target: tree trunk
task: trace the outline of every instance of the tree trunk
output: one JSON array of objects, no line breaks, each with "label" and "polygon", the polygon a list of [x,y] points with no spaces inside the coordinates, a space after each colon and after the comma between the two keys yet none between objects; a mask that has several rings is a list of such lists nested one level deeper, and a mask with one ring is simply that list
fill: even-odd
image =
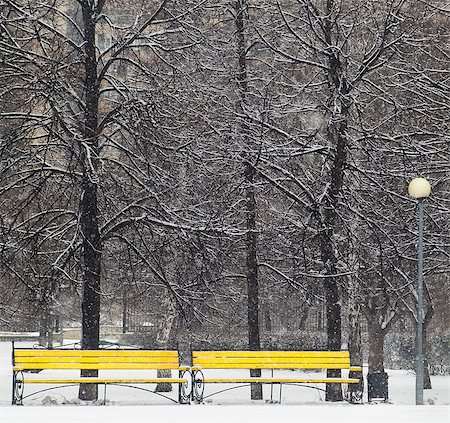
[{"label": "tree trunk", "polygon": [[39,343],[40,345],[50,349],[53,348],[53,317],[49,309],[46,304],[41,304],[41,312],[39,330]]},{"label": "tree trunk", "polygon": [[428,359],[424,357],[424,378],[423,389],[432,389],[431,379],[430,375]]},{"label": "tree trunk", "polygon": [[428,349],[428,343],[427,339],[428,325],[431,321],[431,317],[430,319],[426,319],[424,320],[423,331],[423,338],[422,342],[424,362],[424,372],[423,389],[432,389],[431,379],[429,370],[428,355],[427,353]]},{"label": "tree trunk", "polygon": [[[243,142],[243,146],[245,150],[244,157],[245,196],[246,230],[246,254],[247,288],[248,330],[249,350],[260,350],[259,300],[257,249],[256,218],[256,204],[254,183],[255,171],[249,162],[252,158],[250,152],[246,150],[251,148],[248,138],[248,123],[245,118],[242,118],[238,131]],[[245,114],[245,106],[248,89],[246,35],[245,33],[246,25],[247,2],[243,0],[234,1],[238,60],[238,68],[237,79],[239,95],[239,99],[237,103],[237,112],[244,117]],[[251,399],[255,400],[259,400],[263,398],[262,389],[262,384],[251,384]],[[251,377],[261,377],[261,369],[252,369],[250,372]]]},{"label": "tree trunk", "polygon": [[[173,337],[174,330],[177,316],[176,309],[173,304],[173,303],[168,295],[166,297],[166,310],[165,317],[162,321],[162,324],[158,332],[156,340],[157,348],[160,349],[167,349],[170,341]],[[158,383],[155,390],[157,392],[172,392],[172,383]],[[171,378],[171,370],[157,370],[157,378]]]},{"label": "tree trunk", "polygon": [[[338,272],[338,260],[336,254],[335,235],[337,230],[336,226],[338,214],[339,201],[343,186],[347,155],[347,123],[349,107],[348,97],[348,89],[339,52],[335,51],[328,56],[328,83],[330,91],[329,103],[331,112],[327,129],[327,135],[328,143],[334,151],[334,157],[329,170],[330,174],[329,187],[324,198],[321,243],[321,256],[326,272],[326,277],[324,283],[326,302],[327,328],[327,349],[337,351],[341,350],[341,301],[339,291],[340,277],[336,276]],[[332,37],[333,27],[331,20],[334,4],[334,0],[327,0],[327,16],[324,28],[326,41],[329,46],[333,45]],[[326,401],[342,401],[342,390],[339,384],[326,384]],[[327,370],[328,377],[341,377],[341,370]]]},{"label": "tree trunk", "polygon": [[[260,351],[260,335],[259,312],[259,297],[258,274],[257,251],[256,218],[256,203],[253,185],[254,170],[248,164],[246,174],[246,180],[248,185],[246,189],[246,206],[247,224],[246,247],[247,256],[246,263],[247,268],[248,318],[249,342],[249,349],[253,351]],[[256,400],[263,399],[262,388],[262,384],[251,384],[251,399]],[[251,377],[261,377],[261,369],[252,369],[250,372]]]},{"label": "tree trunk", "polygon": [[[324,209],[324,227],[321,238],[321,257],[327,276],[324,280],[324,285],[326,304],[327,340],[327,350],[332,351],[340,351],[342,342],[341,323],[341,300],[339,290],[339,282],[337,262],[333,244],[334,227],[337,213],[336,211],[338,200],[337,200],[342,184],[344,159],[339,155],[344,154],[338,147],[331,172],[331,178],[330,191]],[[341,385],[332,383],[326,385],[326,401],[343,401]],[[332,378],[337,378],[341,377],[341,369],[327,369],[327,377]],[[341,145],[343,141],[339,141]]]},{"label": "tree trunk", "polygon": [[[83,241],[84,281],[82,297],[82,339],[81,341],[82,349],[90,350],[99,348],[100,329],[100,285],[101,253],[102,249],[98,224],[97,195],[96,187],[94,184],[86,183],[81,203],[81,221]],[[83,400],[97,400],[97,385],[93,384],[80,384],[79,398]],[[98,374],[98,370],[81,370],[81,377],[96,377]]]},{"label": "tree trunk", "polygon": [[[431,297],[426,286],[425,285],[425,290],[427,301],[428,306],[425,314],[422,329],[422,341],[423,363],[424,378],[423,383],[423,389],[432,389],[431,379],[430,375],[428,357],[428,342],[427,337],[428,329],[434,315],[434,308]],[[417,357],[417,315],[411,314],[415,323],[415,361]]]},{"label": "tree trunk", "polygon": [[[94,11],[90,1],[85,0],[81,2],[84,30],[85,66],[85,115],[84,120],[85,124],[83,138],[80,148],[80,155],[82,162],[83,172],[82,191],[80,203],[80,222],[82,238],[82,255],[84,268],[82,300],[82,349],[98,349],[99,345],[100,319],[100,279],[102,248],[99,228],[98,213],[98,176],[97,172],[99,159],[98,138],[98,124],[99,88],[97,70],[95,20]],[[91,384],[80,384],[79,398],[83,400],[97,400],[97,385]],[[81,370],[81,377],[94,377],[98,375],[98,370]]]},{"label": "tree trunk", "polygon": [[[359,306],[353,303],[354,304],[350,304],[349,325],[349,346],[348,346],[351,362],[351,366],[363,366],[362,342],[361,335],[360,310]],[[357,401],[361,400],[364,389],[364,384],[362,372],[349,372],[349,378],[360,378],[360,382],[356,384],[349,384],[349,391],[350,401]],[[353,296],[350,292],[350,299],[354,300]]]},{"label": "tree trunk", "polygon": [[[340,301],[337,284],[334,278],[327,278],[325,283],[326,297],[326,308],[327,330],[327,350],[332,351],[341,351],[341,307],[339,301]],[[331,383],[326,385],[326,401],[342,401],[343,399],[341,385]],[[332,378],[341,378],[341,369],[327,369],[327,377]]]},{"label": "tree trunk", "polygon": [[128,306],[127,291],[127,287],[126,283],[129,281],[124,281],[123,284],[122,305],[122,332],[123,334],[127,333],[128,329],[128,325],[127,321],[128,317]]},{"label": "tree trunk", "polygon": [[373,315],[372,318],[368,318],[368,327],[369,349],[369,368],[368,370],[369,374],[376,373],[385,373],[384,364],[384,340],[386,332],[382,328],[381,324],[377,320],[376,315]]}]

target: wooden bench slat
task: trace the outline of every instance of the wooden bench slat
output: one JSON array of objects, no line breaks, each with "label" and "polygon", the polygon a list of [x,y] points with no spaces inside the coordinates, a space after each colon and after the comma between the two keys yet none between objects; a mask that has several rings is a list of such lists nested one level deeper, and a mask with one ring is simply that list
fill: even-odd
[{"label": "wooden bench slat", "polygon": [[166,351],[152,350],[78,350],[64,350],[66,349],[56,350],[30,349],[14,349],[14,357],[46,357],[122,357],[137,357],[141,356],[154,357],[172,357],[178,359],[178,352],[170,350]]},{"label": "wooden bench slat", "polygon": [[81,369],[116,370],[174,370],[179,368],[177,363],[151,363],[153,364],[145,363],[99,363],[97,364],[93,363],[27,363],[25,364],[13,366],[13,371],[37,369],[56,369],[54,370],[63,369],[74,369],[72,370]]},{"label": "wooden bench slat", "polygon": [[280,383],[284,384],[289,383],[356,383],[360,382],[359,379],[351,378],[330,378],[310,379],[306,378],[296,379],[270,378],[232,378],[228,379],[222,378],[209,378],[202,381],[205,383],[262,383],[269,384],[273,383],[277,384]]},{"label": "wooden bench slat", "polygon": [[86,357],[78,356],[80,357],[66,356],[59,357],[53,356],[29,356],[25,357],[16,358],[15,363],[16,365],[20,365],[30,363],[131,363],[129,362],[138,363],[169,363],[173,364],[174,363],[178,364],[178,360],[177,357],[145,357],[141,356],[135,357],[111,357],[95,356],[97,357],[90,356]]},{"label": "wooden bench slat", "polygon": [[216,359],[208,358],[197,358],[193,360],[193,364],[201,365],[226,363],[239,365],[244,364],[258,363],[263,364],[277,363],[280,364],[289,364],[293,363],[302,364],[321,365],[330,363],[342,365],[348,367],[350,366],[350,362],[349,358],[339,358],[335,359],[331,358],[323,358],[319,357],[315,358],[311,357],[305,358],[293,358],[289,357],[277,358],[270,358],[266,357],[262,358],[253,357],[225,358],[221,357]]},{"label": "wooden bench slat", "polygon": [[72,379],[25,379],[22,383],[31,384],[77,384],[81,383],[112,384],[127,384],[134,383],[132,384],[167,383],[184,383],[188,381],[185,379],[173,379],[169,378],[149,379],[112,379],[90,378],[74,378]]},{"label": "wooden bench slat", "polygon": [[47,369],[81,369],[116,370],[167,370],[179,368],[178,351],[140,350],[115,350],[111,351],[101,350],[64,350],[14,349],[14,370]]},{"label": "wooden bench slat", "polygon": [[211,363],[206,363],[202,365],[198,365],[194,362],[193,368],[194,370],[207,369],[319,369],[347,369],[348,367],[341,364],[331,363],[318,364],[296,363],[277,363],[271,362],[273,363],[221,363],[217,364]]}]

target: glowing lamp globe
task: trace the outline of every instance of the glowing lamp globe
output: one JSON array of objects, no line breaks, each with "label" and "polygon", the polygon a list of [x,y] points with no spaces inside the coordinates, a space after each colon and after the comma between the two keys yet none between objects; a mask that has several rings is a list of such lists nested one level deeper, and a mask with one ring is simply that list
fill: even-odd
[{"label": "glowing lamp globe", "polygon": [[411,197],[415,199],[420,199],[429,197],[431,193],[431,186],[429,182],[424,178],[414,178],[409,184],[408,188],[408,192]]}]

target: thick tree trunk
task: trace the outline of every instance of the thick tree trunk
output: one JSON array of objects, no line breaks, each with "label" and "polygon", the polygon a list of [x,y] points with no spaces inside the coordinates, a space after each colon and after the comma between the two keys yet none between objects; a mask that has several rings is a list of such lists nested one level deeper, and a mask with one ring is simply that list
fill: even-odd
[{"label": "thick tree trunk", "polygon": [[[91,1],[86,0],[81,3],[84,28],[85,68],[85,124],[83,138],[80,148],[80,155],[82,162],[83,172],[82,193],[80,203],[80,222],[83,247],[82,251],[84,270],[82,300],[82,338],[81,343],[83,349],[97,349],[99,345],[100,319],[100,279],[102,248],[99,228],[98,213],[98,194],[97,189],[98,177],[97,173],[99,156],[98,141],[98,126],[99,86],[97,72],[96,43],[94,8]],[[97,385],[91,384],[80,384],[79,398],[83,400],[97,400]],[[98,370],[81,370],[82,377],[90,377],[97,376]]]},{"label": "thick tree trunk", "polygon": [[[82,197],[81,204],[81,222],[83,238],[84,283],[82,297],[82,339],[81,341],[82,349],[99,349],[100,325],[100,280],[101,258],[101,248],[100,235],[98,225],[97,195],[96,186],[90,183],[86,183]],[[97,385],[91,384],[80,384],[79,398],[83,400],[97,400]],[[81,370],[81,377],[94,377],[98,375],[98,370]]]},{"label": "thick tree trunk", "polygon": [[[328,67],[327,76],[330,93],[329,99],[330,115],[327,130],[327,136],[328,142],[334,153],[333,161],[330,167],[330,175],[329,186],[324,200],[323,211],[321,250],[322,261],[326,270],[326,277],[324,285],[326,299],[327,321],[327,349],[336,351],[341,349],[341,301],[339,291],[340,277],[336,276],[338,272],[338,260],[336,254],[335,235],[337,231],[337,223],[339,200],[342,192],[347,156],[347,124],[349,105],[347,97],[348,91],[344,70],[339,51],[329,52],[328,59]],[[331,20],[334,12],[334,0],[326,0],[326,16],[323,27],[326,44],[333,47],[333,24]],[[326,384],[326,401],[342,401],[342,390],[339,384]],[[340,377],[341,370],[328,370],[327,377]]]},{"label": "thick tree trunk", "polygon": [[[100,236],[97,217],[98,213],[97,208],[97,191],[93,184],[87,184],[82,197],[81,206],[81,220],[83,240],[84,282],[82,297],[82,339],[81,341],[82,349],[99,349],[100,315],[100,280],[101,258],[101,247]],[[91,384],[80,384],[79,398],[83,400],[97,400],[97,385]],[[98,375],[98,370],[81,370],[81,377],[94,377]]]},{"label": "thick tree trunk", "polygon": [[[327,278],[325,283],[326,297],[326,308],[327,330],[327,350],[332,351],[341,351],[341,309],[337,283],[335,278]],[[341,385],[332,383],[326,385],[326,401],[342,401],[343,399]],[[332,378],[337,378],[341,377],[341,369],[327,369],[327,377]]]},{"label": "thick tree trunk", "polygon": [[[331,144],[335,146],[335,156],[330,171],[330,185],[325,202],[323,216],[323,227],[321,237],[321,257],[326,273],[326,277],[324,280],[324,286],[326,302],[327,337],[327,349],[331,351],[340,351],[342,341],[341,326],[341,300],[339,291],[340,277],[335,275],[339,274],[337,262],[338,262],[335,251],[334,238],[339,198],[342,189],[346,156],[346,122],[343,120],[335,125],[331,125],[328,129],[328,137]],[[326,389],[326,401],[343,401],[341,385],[337,384],[327,384]],[[327,376],[331,378],[338,378],[342,375],[340,369],[328,369]]]},{"label": "thick tree trunk", "polygon": [[368,318],[368,327],[369,349],[369,368],[368,370],[369,374],[376,373],[384,373],[384,341],[386,333],[383,329],[381,325],[378,321],[375,314],[372,318]]},{"label": "thick tree trunk", "polygon": [[[165,317],[162,321],[161,327],[159,329],[156,340],[157,348],[160,349],[167,349],[170,341],[173,337],[176,324],[177,316],[176,309],[173,304],[169,296],[167,295],[165,300],[166,310]],[[172,392],[172,383],[158,383],[155,390],[157,392]],[[157,370],[157,378],[171,378],[171,370]]]},{"label": "thick tree trunk", "polygon": [[367,315],[368,323],[369,351],[368,386],[368,399],[370,403],[375,398],[381,398],[386,401],[388,398],[388,376],[385,372],[384,365],[384,343],[385,337],[388,332],[386,326],[384,329],[379,321],[379,313],[374,310]]}]

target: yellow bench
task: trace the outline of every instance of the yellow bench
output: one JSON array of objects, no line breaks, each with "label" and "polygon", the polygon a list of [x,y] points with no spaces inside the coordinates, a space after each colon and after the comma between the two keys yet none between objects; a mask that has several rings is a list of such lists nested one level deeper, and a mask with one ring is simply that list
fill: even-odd
[{"label": "yellow bench", "polygon": [[[23,399],[33,395],[37,392],[24,396],[24,385],[31,384],[62,385],[71,385],[83,383],[92,384],[100,384],[105,386],[105,398],[107,385],[132,385],[166,383],[179,384],[178,401],[182,403],[189,402],[191,394],[190,389],[191,379],[189,367],[180,366],[178,351],[120,349],[106,350],[56,349],[52,350],[44,349],[21,349],[13,347],[13,383],[12,404],[22,404]],[[44,370],[131,370],[122,378],[84,377],[65,377],[57,372],[44,372],[37,377],[24,377],[25,373],[39,373]],[[145,370],[178,370],[178,378],[147,378],[138,376]],[[147,391],[157,393],[144,388],[138,388]],[[167,398],[175,402],[177,401],[158,393]]]},{"label": "yellow bench", "polygon": [[[299,378],[273,377],[273,369],[299,369],[312,370],[343,369],[353,372],[362,372],[362,367],[350,366],[350,354],[346,351],[218,351],[192,351],[192,372],[193,382],[192,397],[195,402],[202,402],[204,398],[204,388],[206,384],[224,383],[245,384],[257,383],[268,384],[280,384],[280,403],[281,401],[281,388],[283,384],[313,384],[328,383],[353,384],[360,383],[362,375],[354,378],[303,377]],[[212,369],[272,369],[271,377],[244,377],[240,378],[226,377],[205,377],[203,371]]]}]

